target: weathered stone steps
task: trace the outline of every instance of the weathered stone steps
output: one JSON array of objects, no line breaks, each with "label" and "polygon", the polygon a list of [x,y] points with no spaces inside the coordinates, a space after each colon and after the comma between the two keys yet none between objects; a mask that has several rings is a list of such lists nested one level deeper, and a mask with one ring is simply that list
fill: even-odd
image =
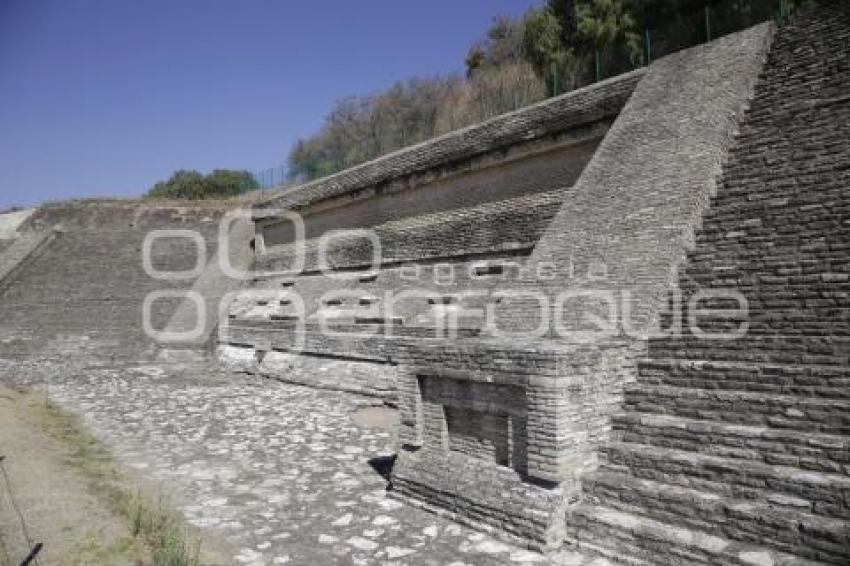
[{"label": "weathered stone steps", "polygon": [[584,482],[586,495],[593,504],[682,526],[717,536],[757,545],[762,544],[764,540],[771,540],[776,549],[806,558],[837,564],[846,564],[850,559],[850,521],[828,518],[760,502],[729,499],[713,493],[637,478],[624,474],[600,472],[589,476]]},{"label": "weathered stone steps", "polygon": [[[746,266],[754,270],[749,272],[729,274],[738,266],[728,262],[717,262],[727,264],[688,271],[687,278],[682,281],[684,293],[690,290],[698,291],[701,287],[709,286],[725,288],[732,286],[752,300],[751,311],[757,312],[775,298],[786,298],[798,301],[812,300],[830,296],[823,293],[839,293],[850,288],[850,273],[842,272],[844,267],[836,265],[834,272],[825,262],[829,260],[819,261],[818,272],[806,273],[807,267],[800,262],[787,262],[781,265],[770,262],[770,258],[760,257],[759,264]],[[797,292],[784,296],[776,296],[778,292],[788,292],[792,290]]]},{"label": "weathered stone steps", "polygon": [[751,426],[665,415],[648,414],[634,412],[617,416],[612,420],[617,440],[681,450],[689,450],[710,455],[797,467],[805,470],[850,475],[850,438],[846,437],[759,426]]},{"label": "weathered stone steps", "polygon": [[[747,243],[759,244],[772,241],[777,245],[776,253],[769,257],[782,257],[783,252],[792,252],[790,258],[801,258],[806,256],[806,252],[828,253],[834,249],[823,242],[810,242],[808,248],[794,248],[793,243],[803,239],[801,234],[788,233],[783,223],[794,219],[794,213],[799,216],[799,207],[808,205],[804,203],[794,203],[798,207],[789,207],[787,212],[778,215],[774,209],[772,216],[764,218],[768,211],[755,208],[749,210],[741,209],[726,211],[727,217],[715,218],[713,224],[696,238],[697,243],[706,245],[697,257],[706,257],[712,251],[731,251],[742,243],[741,236],[747,235]],[[846,235],[850,230],[844,221],[843,213],[850,205],[850,198],[843,202],[830,203],[828,208],[820,201],[821,210],[808,213],[806,218],[816,225],[809,229],[830,228],[837,231],[837,236]],[[783,197],[781,191],[773,202],[790,200],[791,196]],[[822,195],[823,199],[830,199],[828,195]]]},{"label": "weathered stone steps", "polygon": [[733,287],[748,298],[751,312],[756,313],[770,306],[775,299],[793,300],[795,304],[808,304],[813,307],[812,301],[836,297],[835,293],[846,292],[850,287],[850,273],[843,272],[842,266],[836,266],[835,271],[831,271],[826,259],[819,263],[818,273],[805,273],[806,267],[798,262],[788,262],[782,265],[771,264],[768,258],[761,257],[757,265],[746,266],[753,271],[745,272],[738,272],[738,266],[728,262],[724,265],[689,271],[687,278],[683,280],[681,289],[686,296],[690,295],[689,290],[697,291],[704,287],[721,288]]},{"label": "weathered stone steps", "polygon": [[776,566],[815,566],[820,563],[762,547],[729,540],[721,537],[606,507],[583,505],[574,509],[568,523],[568,542],[579,550],[601,554],[615,561],[627,564],[663,564],[667,565],[696,564],[710,566],[749,566],[769,564]]},{"label": "weathered stone steps", "polygon": [[[838,10],[781,22],[753,98],[723,167],[723,172],[684,265],[677,270],[678,292],[670,297],[669,311],[661,314],[662,328],[673,328],[684,317],[676,307],[678,297],[686,307],[700,290],[734,289],[747,299],[747,335],[729,340],[706,340],[685,323],[681,335],[655,336],[649,340],[647,359],[639,362],[637,383],[627,386],[625,414],[614,418],[614,441],[602,451],[601,469],[583,478],[587,504],[569,519],[580,548],[610,556],[629,553],[656,564],[749,564],[850,563],[850,450],[850,338],[850,219],[850,145],[850,99],[847,95],[850,78],[850,11],[844,2]],[[741,327],[728,300],[701,300],[698,327],[714,333]],[[743,555],[736,546],[755,543],[765,547]]]},{"label": "weathered stone steps", "polygon": [[627,386],[625,400],[626,409],[646,413],[670,414],[691,418],[698,418],[743,424],[768,426],[806,431],[814,431],[829,434],[850,434],[850,399],[777,394],[759,391],[740,391],[686,387],[676,387],[638,383]]},{"label": "weathered stone steps", "polygon": [[827,335],[821,336],[804,335],[798,336],[784,334],[773,336],[749,336],[734,340],[706,340],[693,336],[681,336],[660,338],[652,341],[649,347],[649,356],[657,358],[691,360],[700,361],[743,362],[763,364],[841,366],[846,367],[850,366],[850,340]]},{"label": "weathered stone steps", "polygon": [[[774,219],[788,217],[799,214],[799,209],[788,205],[810,206],[808,213],[813,214],[815,218],[834,218],[832,210],[850,203],[850,198],[841,190],[840,177],[825,179],[821,189],[817,194],[800,193],[796,185],[788,180],[781,172],[760,170],[754,171],[750,165],[739,162],[727,167],[724,182],[724,191],[715,198],[713,207],[706,213],[705,219],[713,221],[698,237],[698,241],[712,240],[717,234],[724,234],[725,223],[736,224],[748,219],[746,215],[754,214],[760,221],[750,225],[753,228],[773,224]],[[776,181],[769,193],[755,196],[745,200],[740,197],[751,193],[750,183],[763,183],[767,180]],[[747,142],[775,148],[775,139],[763,133],[756,137],[746,140],[739,137],[738,142]],[[825,145],[832,146],[834,152],[839,152],[844,149],[834,141],[826,140]],[[794,233],[783,231],[789,239],[796,237]],[[842,171],[841,164],[836,164],[838,173]],[[846,174],[850,174],[850,167],[845,166]],[[800,165],[808,165],[804,160]]]},{"label": "weathered stone steps", "polygon": [[[153,291],[184,289],[190,285],[184,281],[164,281],[155,279],[146,273],[142,261],[143,240],[151,230],[180,227],[198,230],[207,242],[207,260],[213,251],[218,224],[214,219],[216,212],[203,209],[191,211],[181,208],[154,208],[143,205],[69,204],[41,208],[32,221],[33,225],[52,235],[54,226],[62,224],[62,228],[50,242],[24,262],[0,302],[0,321],[17,333],[34,332],[36,336],[28,346],[34,352],[50,347],[56,336],[85,336],[100,344],[96,356],[110,358],[114,356],[138,358],[152,349],[153,342],[143,329],[142,307],[146,296]],[[186,238],[173,239],[163,238],[154,247],[151,258],[156,269],[164,271],[190,271],[198,262],[196,246]],[[163,329],[180,302],[180,298],[164,298],[151,305],[151,321],[154,328]],[[68,355],[82,355],[81,351],[69,351]]]},{"label": "weathered stone steps", "polygon": [[731,362],[726,361],[649,358],[638,361],[638,381],[645,384],[707,389],[753,391],[833,398],[850,398],[850,369],[844,367],[809,365],[757,364],[737,361]]},{"label": "weathered stone steps", "polygon": [[716,493],[730,498],[751,500],[831,518],[850,519],[850,476],[805,470],[790,466],[771,465],[760,462],[729,458],[635,443],[613,442],[602,451],[604,459],[601,469],[612,472],[629,473],[635,477]]}]

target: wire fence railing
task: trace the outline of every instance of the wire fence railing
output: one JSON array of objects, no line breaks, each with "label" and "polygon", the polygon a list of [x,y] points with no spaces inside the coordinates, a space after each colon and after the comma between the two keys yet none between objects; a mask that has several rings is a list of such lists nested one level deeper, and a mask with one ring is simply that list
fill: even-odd
[{"label": "wire fence railing", "polygon": [[785,18],[795,11],[805,7],[808,3],[789,0],[714,0],[705,2],[701,8],[691,13],[676,16],[663,24],[632,30],[619,41],[599,48],[591,48],[576,55],[571,69],[561,71],[561,78],[552,75],[558,72],[554,68],[547,80],[550,95],[557,95],[643,67],[662,57],[688,48],[697,46],[767,21]]},{"label": "wire fence railing", "polygon": [[[633,30],[619,41],[599,48],[591,48],[576,54],[566,66],[560,67],[553,65],[545,80],[548,97],[558,96],[573,90],[647,66],[658,59],[682,50],[700,45],[767,21],[782,19],[814,3],[801,0],[707,0],[701,8],[689,14],[678,15],[661,25],[649,26],[641,30]],[[252,173],[253,181],[237,192],[266,191],[296,182],[287,165],[281,165]]]},{"label": "wire fence railing", "polygon": [[6,455],[0,455],[0,566],[40,566],[39,556],[43,548],[43,544],[34,540],[18,502],[4,462]]},{"label": "wire fence railing", "polygon": [[252,174],[253,179],[256,184],[255,190],[266,190],[280,186],[290,180],[288,167],[282,164],[278,166],[254,172]]}]

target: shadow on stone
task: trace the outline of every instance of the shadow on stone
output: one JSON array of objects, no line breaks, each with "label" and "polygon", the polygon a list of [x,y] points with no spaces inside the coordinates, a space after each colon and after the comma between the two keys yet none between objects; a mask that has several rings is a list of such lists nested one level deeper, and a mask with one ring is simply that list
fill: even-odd
[{"label": "shadow on stone", "polygon": [[394,455],[390,456],[382,456],[373,458],[368,461],[369,465],[382,477],[389,482],[395,462],[398,456]]}]

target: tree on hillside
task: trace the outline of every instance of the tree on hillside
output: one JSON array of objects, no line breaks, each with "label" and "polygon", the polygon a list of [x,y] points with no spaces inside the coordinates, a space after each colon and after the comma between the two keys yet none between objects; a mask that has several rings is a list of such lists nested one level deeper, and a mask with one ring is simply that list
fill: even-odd
[{"label": "tree on hillside", "polygon": [[196,170],[179,170],[172,174],[167,180],[156,183],[144,196],[148,198],[170,198],[196,200],[210,198],[219,198],[233,196],[258,189],[259,185],[249,171],[218,169],[205,176]]},{"label": "tree on hillside", "polygon": [[525,25],[525,34],[524,38],[526,57],[533,66],[539,78],[545,82],[548,95],[555,95],[573,90],[585,80],[582,76],[583,69],[587,67],[586,57],[583,53],[576,26],[577,22],[574,10],[574,1],[552,1],[548,7],[529,10],[524,17]]},{"label": "tree on hillside", "polygon": [[233,196],[256,190],[260,188],[258,183],[254,177],[249,171],[243,170],[215,169],[204,178],[207,197],[212,196]]},{"label": "tree on hillside", "polygon": [[629,0],[585,0],[576,4],[577,30],[579,41],[595,51],[618,46],[624,49],[624,53],[635,66],[640,63],[643,46],[643,35],[640,30],[637,19],[628,4]]},{"label": "tree on hillside", "polygon": [[588,0],[576,4],[577,30],[579,38],[595,48],[602,47],[630,39],[630,34],[635,34],[637,23],[633,14],[627,5],[627,0]]},{"label": "tree on hillside", "polygon": [[478,70],[495,67],[517,62],[525,59],[525,31],[523,19],[513,20],[505,16],[496,16],[486,34],[485,39],[477,41],[470,49],[466,59],[467,74],[469,78]]},{"label": "tree on hillside", "polygon": [[546,89],[544,83],[539,78],[532,65],[521,60],[495,67],[477,70],[458,90],[456,99],[452,103],[442,104],[438,109],[438,117],[435,133],[440,134],[483,121],[492,117],[524,107],[546,98]]},{"label": "tree on hillside", "polygon": [[350,97],[336,102],[319,132],[296,143],[288,156],[289,174],[296,180],[307,180],[327,175],[436,136],[527,105],[545,98],[546,89],[531,65],[522,58],[496,65],[486,64],[472,71],[467,79],[457,75],[428,78],[416,78],[398,82],[386,91],[362,97]]},{"label": "tree on hillside", "polygon": [[[312,179],[330,174],[433,137],[526,106],[552,95],[567,92],[596,80],[636,68],[646,61],[647,30],[651,32],[652,59],[706,40],[706,6],[714,18],[713,33],[727,33],[751,25],[777,12],[780,0],[549,0],[530,9],[519,18],[496,17],[482,39],[474,43],[465,58],[466,76],[453,75],[402,80],[385,91],[366,96],[345,98],[335,103],[318,133],[297,142],[288,156],[291,175],[298,180]],[[785,0],[788,9],[831,0]]]}]

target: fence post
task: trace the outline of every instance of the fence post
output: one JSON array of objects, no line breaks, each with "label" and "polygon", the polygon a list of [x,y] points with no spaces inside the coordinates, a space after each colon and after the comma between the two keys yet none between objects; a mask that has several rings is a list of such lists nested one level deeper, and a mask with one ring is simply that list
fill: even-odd
[{"label": "fence post", "polygon": [[595,49],[595,64],[596,76],[596,80],[598,83],[601,79],[601,73],[600,54],[599,49]]},{"label": "fence post", "polygon": [[550,64],[550,71],[551,79],[552,83],[551,96],[557,96],[557,75],[556,62],[553,60]]},{"label": "fence post", "polygon": [[650,65],[652,61],[651,50],[651,39],[650,32],[649,28],[645,28],[645,41],[646,47],[647,65]]},{"label": "fence post", "polygon": [[555,96],[558,96],[558,64],[552,61],[552,90],[555,94]]},{"label": "fence post", "polygon": [[705,19],[706,37],[708,42],[710,42],[712,38],[711,35],[710,11],[710,5],[706,4],[704,9]]}]

